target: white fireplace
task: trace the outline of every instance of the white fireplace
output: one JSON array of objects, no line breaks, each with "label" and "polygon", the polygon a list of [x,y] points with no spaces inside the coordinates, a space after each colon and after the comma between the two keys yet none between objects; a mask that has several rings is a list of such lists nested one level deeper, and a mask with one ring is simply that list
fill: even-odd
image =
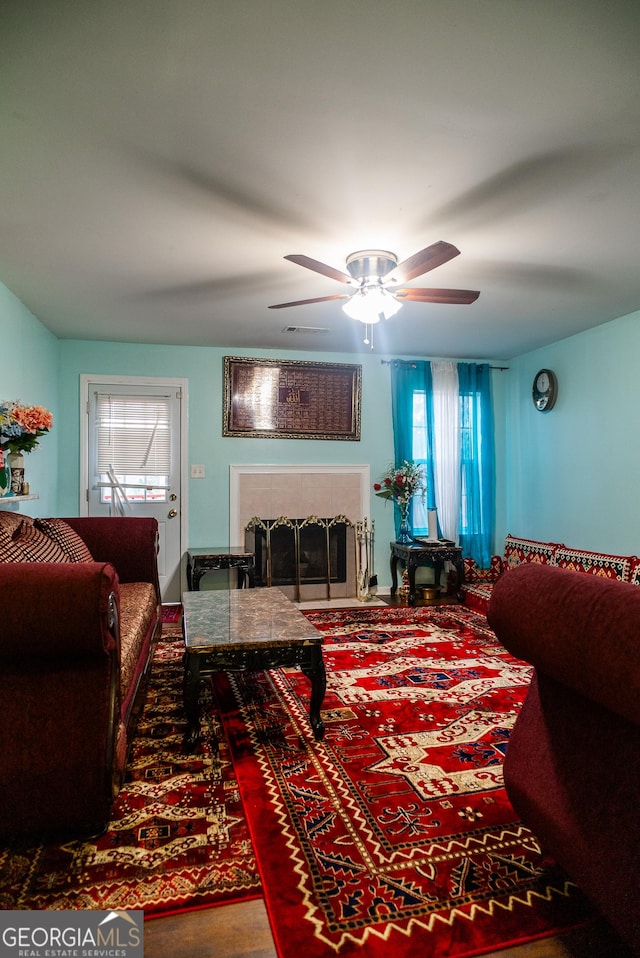
[{"label": "white fireplace", "polygon": [[[245,546],[245,529],[253,517],[268,520],[283,517],[298,521],[312,515],[326,519],[343,515],[354,524],[370,514],[370,468],[368,464],[341,465],[275,465],[249,464],[245,465],[230,465],[230,517],[229,540],[231,545]],[[355,557],[349,554],[347,583],[332,586],[332,597],[355,596]],[[326,597],[324,586],[308,585],[302,598],[312,600]]]}]

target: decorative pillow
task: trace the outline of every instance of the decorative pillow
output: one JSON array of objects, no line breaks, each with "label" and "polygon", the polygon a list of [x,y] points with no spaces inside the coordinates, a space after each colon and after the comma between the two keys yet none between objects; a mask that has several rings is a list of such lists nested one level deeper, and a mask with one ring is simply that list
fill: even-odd
[{"label": "decorative pillow", "polygon": [[463,560],[465,582],[469,583],[477,580],[478,576],[478,567],[476,561],[470,557],[464,557]]},{"label": "decorative pillow", "polygon": [[640,585],[640,558],[633,556],[629,558],[631,558],[631,569],[629,575],[629,582],[632,584],[637,586]]},{"label": "decorative pillow", "polygon": [[91,553],[83,539],[63,519],[55,518],[42,519],[38,518],[34,522],[35,527],[46,535],[62,549],[71,562],[90,562],[94,561]]},{"label": "decorative pillow", "polygon": [[0,529],[10,536],[11,536],[22,522],[32,523],[33,521],[30,517],[24,516],[15,512],[4,510],[0,510]]},{"label": "decorative pillow", "polygon": [[464,557],[463,560],[465,576],[465,582],[468,583],[479,581],[485,582],[487,581],[492,582],[496,580],[503,570],[502,558],[495,554],[491,559],[490,567],[486,569],[480,569],[474,559],[470,557]]},{"label": "decorative pillow", "polygon": [[505,540],[504,557],[504,567],[505,571],[515,568],[521,564],[531,562],[543,564],[555,564],[554,556],[558,543],[534,541],[508,535]]},{"label": "decorative pillow", "polygon": [[574,550],[563,547],[558,549],[556,557],[558,566],[565,569],[623,581],[629,581],[632,561],[631,557],[600,553],[583,550]]},{"label": "decorative pillow", "polygon": [[16,551],[16,557],[4,561],[65,562],[71,561],[59,545],[35,527],[32,522],[22,521],[11,537],[12,544]]},{"label": "decorative pillow", "polygon": [[11,537],[12,536],[0,526],[0,563],[6,563],[24,561],[22,553],[18,546],[16,546]]}]

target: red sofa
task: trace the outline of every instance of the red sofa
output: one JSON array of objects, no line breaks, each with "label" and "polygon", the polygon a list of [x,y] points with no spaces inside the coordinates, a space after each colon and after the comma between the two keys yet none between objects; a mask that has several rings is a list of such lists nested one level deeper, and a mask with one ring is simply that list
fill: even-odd
[{"label": "red sofa", "polygon": [[486,614],[494,585],[498,578],[522,565],[531,563],[567,569],[640,585],[640,559],[634,555],[624,556],[572,548],[560,543],[531,540],[508,534],[505,539],[503,555],[492,556],[490,569],[480,569],[472,558],[464,558],[465,581],[460,590],[463,602],[475,610]]},{"label": "red sofa", "polygon": [[640,955],[640,673],[640,589],[629,583],[531,562],[499,578],[494,585],[487,620],[504,646],[514,655],[534,665],[534,677],[510,738],[504,762],[505,788],[516,811],[537,836],[543,848],[557,860],[629,945]]},{"label": "red sofa", "polygon": [[155,518],[77,518],[37,520],[0,510],[0,699],[0,838],[95,834],[105,829],[124,771],[137,702],[150,662],[152,644],[162,625],[157,566],[158,527]]}]

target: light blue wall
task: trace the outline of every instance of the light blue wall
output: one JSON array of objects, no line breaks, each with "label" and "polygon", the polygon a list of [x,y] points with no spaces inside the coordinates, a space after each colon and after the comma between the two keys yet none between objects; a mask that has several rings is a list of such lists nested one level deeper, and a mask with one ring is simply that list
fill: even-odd
[{"label": "light blue wall", "polygon": [[[640,513],[636,506],[640,459],[638,428],[640,393],[640,311],[512,360],[508,371],[493,373],[497,468],[495,547],[500,548],[506,532],[538,539],[563,541],[572,546],[627,554],[640,553]],[[30,514],[77,514],[79,507],[79,377],[81,373],[187,378],[189,382],[189,462],[206,464],[207,479],[190,481],[190,545],[226,540],[228,533],[228,463],[369,463],[373,482],[392,458],[389,370],[378,355],[309,354],[287,351],[277,353],[282,358],[361,363],[363,367],[362,442],[233,439],[221,437],[223,355],[270,356],[269,352],[193,347],[147,346],[84,341],[59,341],[0,283],[0,397],[43,404],[54,414],[54,428],[27,461],[28,478],[43,498],[29,506]],[[387,543],[393,534],[392,511],[372,495],[370,512],[376,523],[376,564],[381,584],[388,583]],[[550,366],[559,380],[559,398],[553,411],[540,415],[531,402],[531,384],[536,370]]]},{"label": "light blue wall", "polygon": [[[0,282],[0,400],[17,400],[30,405],[41,405],[50,410],[54,419],[53,430],[41,439],[37,449],[25,456],[25,478],[29,481],[32,491],[40,496],[39,500],[13,504],[10,508],[36,516],[53,515],[56,507],[58,459],[58,438],[64,421],[60,418],[58,380],[59,342],[5,285]],[[11,501],[7,500],[3,504],[4,509]]]},{"label": "light blue wall", "polygon": [[[537,539],[559,541],[573,547],[624,554],[640,554],[640,510],[638,506],[640,474],[640,312],[634,313],[523,356],[511,364],[507,402],[507,441],[505,473],[508,479],[505,531]],[[558,378],[558,397],[555,407],[546,414],[535,410],[531,397],[532,380],[538,368],[551,368]]]},{"label": "light blue wall", "polygon": [[[205,464],[205,480],[189,480],[189,546],[203,546],[229,541],[229,465],[250,463],[313,464],[370,464],[372,483],[393,457],[393,448],[388,365],[382,365],[380,355],[361,356],[278,351],[277,358],[333,362],[360,363],[363,367],[361,441],[332,441],[234,438],[222,436],[223,361],[224,355],[244,355],[273,358],[275,353],[263,350],[244,351],[205,347],[148,346],[88,341],[66,341],[61,343],[60,399],[66,421],[73,426],[60,435],[61,456],[59,514],[73,514],[79,511],[79,378],[81,374],[148,376],[187,378],[189,394],[189,463]],[[393,514],[383,501],[372,496],[371,511],[379,544],[378,563],[386,575],[388,564],[388,542],[393,535]]]},{"label": "light blue wall", "polygon": [[[259,349],[244,351],[205,347],[145,346],[132,344],[80,341],[61,342],[61,402],[66,420],[76,426],[61,433],[61,457],[59,514],[73,514],[79,510],[79,380],[81,374],[147,376],[187,378],[189,394],[189,463],[205,464],[205,480],[189,480],[189,546],[202,546],[227,542],[229,529],[229,465],[250,463],[273,464],[370,464],[372,484],[382,474],[393,457],[390,385],[390,368],[378,354],[346,355],[278,351],[277,358],[361,364],[363,368],[361,438],[360,442],[238,438],[222,437],[223,361],[225,355],[248,355],[256,358],[273,357],[275,353]],[[390,584],[388,543],[394,536],[392,507],[371,494],[370,516],[376,523],[376,572],[381,586]],[[496,413],[496,439],[499,461],[504,464],[505,423],[504,400],[507,373],[494,372],[493,376]],[[497,485],[498,515],[503,518],[506,484],[503,475],[499,472]]]}]

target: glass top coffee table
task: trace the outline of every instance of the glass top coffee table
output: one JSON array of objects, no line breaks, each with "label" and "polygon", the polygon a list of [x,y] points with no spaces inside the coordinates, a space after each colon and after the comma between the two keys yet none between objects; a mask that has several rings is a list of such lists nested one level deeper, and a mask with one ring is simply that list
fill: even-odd
[{"label": "glass top coffee table", "polygon": [[183,697],[188,726],[184,741],[185,751],[192,751],[200,738],[199,693],[201,681],[218,671],[263,670],[297,664],[311,683],[310,721],[314,736],[319,741],[325,733],[320,711],[326,689],[326,677],[322,651],[323,638],[279,588],[241,589],[183,593],[185,655],[184,662]]}]

